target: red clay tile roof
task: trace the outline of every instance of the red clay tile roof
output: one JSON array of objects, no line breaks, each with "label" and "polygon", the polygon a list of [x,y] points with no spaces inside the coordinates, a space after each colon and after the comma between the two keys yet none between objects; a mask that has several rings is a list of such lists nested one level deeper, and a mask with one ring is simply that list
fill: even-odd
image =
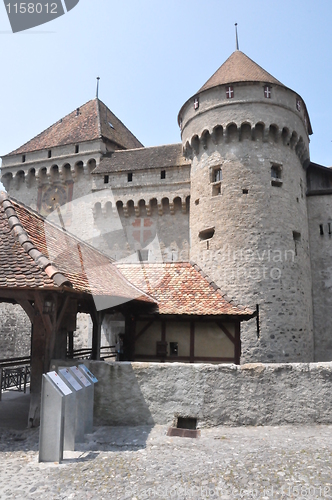
[{"label": "red clay tile roof", "polygon": [[226,297],[215,283],[211,282],[198,266],[189,262],[173,263],[138,263],[130,264],[117,262],[116,266],[127,279],[155,299],[158,303],[159,314],[176,315],[229,316],[237,316],[240,320],[248,319],[254,315],[252,310],[236,305]]},{"label": "red clay tile roof", "polygon": [[120,150],[103,157],[99,165],[93,172],[94,174],[109,173],[119,171],[132,171],[142,169],[148,169],[165,168],[173,166],[190,166],[190,162],[186,160],[182,153],[182,144],[173,144],[169,145],[165,145],[145,148],[138,148],[130,150]]},{"label": "red clay tile roof", "polygon": [[99,139],[104,139],[115,143],[117,149],[131,149],[144,146],[138,140],[125,126],[107,107],[103,102],[98,99],[93,99],[57,122],[23,145],[5,156],[9,156],[15,154],[20,154],[45,149]]},{"label": "red clay tile roof", "polygon": [[281,85],[284,86],[281,82],[276,79],[242,52],[237,50],[231,54],[231,55],[202,87],[199,92],[221,85],[239,82],[261,82]]},{"label": "red clay tile roof", "polygon": [[70,286],[75,292],[81,292],[96,296],[108,296],[139,300],[154,303],[152,299],[132,285],[127,280],[117,269],[109,258],[85,243],[52,224],[35,212],[2,192],[0,196],[0,287],[23,288],[58,288],[62,286]]}]

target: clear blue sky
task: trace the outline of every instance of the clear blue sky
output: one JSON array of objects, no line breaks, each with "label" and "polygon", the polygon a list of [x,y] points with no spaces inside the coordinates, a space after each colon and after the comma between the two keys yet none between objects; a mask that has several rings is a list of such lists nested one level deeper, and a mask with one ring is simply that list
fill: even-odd
[{"label": "clear blue sky", "polygon": [[332,129],[330,125],[332,114],[331,36],[332,0],[280,0],[276,2],[265,0],[121,0],[80,0],[79,4],[67,14],[47,24],[22,33],[12,34],[4,5],[0,3],[0,59],[1,63],[0,94],[0,155],[10,152],[76,108],[95,96],[96,77],[101,76],[99,96],[108,106],[146,146],[180,142],[177,115],[183,103],[198,90],[235,49],[234,23],[238,22],[240,49],[283,83],[299,93],[306,102],[314,133],[311,139],[311,160],[328,166],[332,165]]}]

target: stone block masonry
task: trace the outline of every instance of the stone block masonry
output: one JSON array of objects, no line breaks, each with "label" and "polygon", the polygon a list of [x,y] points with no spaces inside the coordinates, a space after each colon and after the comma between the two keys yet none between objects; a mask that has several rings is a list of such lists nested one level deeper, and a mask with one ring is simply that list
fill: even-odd
[{"label": "stone block masonry", "polygon": [[238,426],[246,425],[321,424],[332,424],[331,408],[332,402],[332,363],[307,363],[226,365],[170,363],[110,363],[94,361],[86,361],[90,369],[100,381],[95,387],[95,425],[136,425],[171,424],[175,416],[197,418],[197,425],[201,428],[222,425]]}]

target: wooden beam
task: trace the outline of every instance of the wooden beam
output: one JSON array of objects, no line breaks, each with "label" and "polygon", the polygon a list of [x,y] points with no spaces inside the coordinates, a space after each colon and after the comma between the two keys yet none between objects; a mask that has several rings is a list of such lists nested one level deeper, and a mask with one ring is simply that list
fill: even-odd
[{"label": "wooden beam", "polygon": [[195,343],[195,324],[194,320],[191,320],[190,325],[190,362],[193,363],[194,361]]},{"label": "wooden beam", "polygon": [[28,300],[21,299],[17,299],[17,303],[22,307],[28,316],[32,324],[34,317],[34,308]]},{"label": "wooden beam", "polygon": [[95,360],[100,360],[100,355],[101,335],[102,313],[96,310],[95,310],[93,314],[91,316],[93,323],[92,345],[92,359]]},{"label": "wooden beam", "polygon": [[240,364],[241,352],[241,343],[240,326],[240,322],[237,322],[235,326],[235,364]]},{"label": "wooden beam", "polygon": [[[225,363],[234,363],[235,361],[234,357],[211,357],[195,356],[193,362],[203,362],[210,363],[208,362]],[[163,358],[163,361],[174,361],[172,362],[183,361],[190,362],[190,356],[168,356],[165,358]],[[135,359],[154,361],[160,361],[160,358],[155,355],[151,355],[137,354]]]},{"label": "wooden beam", "polygon": [[235,346],[236,341],[235,339],[226,327],[219,321],[216,322],[216,323],[223,332]]},{"label": "wooden beam", "polygon": [[154,319],[153,319],[149,321],[140,331],[135,337],[135,341],[145,333],[155,321]]},{"label": "wooden beam", "polygon": [[62,321],[67,309],[68,305],[70,301],[70,297],[68,294],[65,298],[65,299],[61,305],[59,310],[58,313],[56,323],[56,332],[60,328]]},{"label": "wooden beam", "polygon": [[44,314],[43,310],[44,306],[44,297],[42,300],[40,292],[36,292],[35,295],[35,304],[41,317],[45,329],[48,334],[51,335],[52,333],[53,326],[51,322],[51,320],[48,314]]},{"label": "wooden beam", "polygon": [[4,289],[0,289],[0,298],[3,298],[10,299],[17,302],[17,299],[24,300],[34,300],[35,293],[34,291],[30,291],[22,290],[18,289],[18,290],[14,289],[8,290]]}]

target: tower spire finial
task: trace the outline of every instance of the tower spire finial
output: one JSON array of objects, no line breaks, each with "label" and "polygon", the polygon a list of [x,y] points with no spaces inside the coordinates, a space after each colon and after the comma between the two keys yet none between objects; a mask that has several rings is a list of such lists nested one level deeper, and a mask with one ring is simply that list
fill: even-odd
[{"label": "tower spire finial", "polygon": [[237,23],[235,23],[236,40],[236,50],[239,50],[238,33],[237,28]]},{"label": "tower spire finial", "polygon": [[99,92],[99,83],[100,77],[97,77],[97,83],[96,94],[96,98],[98,98]]}]

